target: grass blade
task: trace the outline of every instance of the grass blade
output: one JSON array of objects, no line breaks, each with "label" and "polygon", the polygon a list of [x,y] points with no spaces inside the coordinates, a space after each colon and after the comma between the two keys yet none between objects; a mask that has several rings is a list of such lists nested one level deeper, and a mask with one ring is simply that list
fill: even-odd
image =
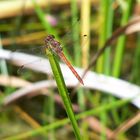
[{"label": "grass blade", "polygon": [[46,53],[50,62],[52,69],[57,85],[59,92],[60,95],[63,101],[67,114],[70,119],[73,126],[74,131],[77,138],[78,140],[82,139],[80,137],[80,133],[77,122],[74,115],[72,108],[71,102],[69,96],[68,97],[68,92],[65,84],[64,81],[61,70],[60,71],[60,67],[55,57],[52,52],[48,49],[46,49]]}]

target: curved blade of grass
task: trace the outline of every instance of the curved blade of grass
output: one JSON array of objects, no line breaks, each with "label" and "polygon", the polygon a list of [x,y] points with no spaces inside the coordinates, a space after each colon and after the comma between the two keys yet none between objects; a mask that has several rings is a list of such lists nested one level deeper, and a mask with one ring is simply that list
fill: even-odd
[{"label": "curved blade of grass", "polygon": [[48,57],[49,61],[51,65],[52,70],[54,75],[54,77],[56,81],[59,92],[60,95],[63,101],[67,114],[71,121],[74,131],[75,134],[78,140],[82,139],[80,137],[80,133],[76,119],[73,112],[71,103],[70,98],[69,98],[67,89],[64,81],[60,67],[55,57],[52,52],[48,49],[46,49],[46,53]]}]

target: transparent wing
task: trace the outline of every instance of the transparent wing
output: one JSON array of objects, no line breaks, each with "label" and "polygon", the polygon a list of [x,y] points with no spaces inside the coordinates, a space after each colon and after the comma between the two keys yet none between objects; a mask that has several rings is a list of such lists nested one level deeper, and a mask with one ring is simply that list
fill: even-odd
[{"label": "transparent wing", "polygon": [[[15,49],[17,50],[13,52],[19,52],[23,53],[30,54],[37,56],[43,57],[46,56],[45,51],[45,46],[40,46],[42,47],[38,46],[40,47],[36,47],[21,49]],[[21,62],[21,66],[18,68],[17,73],[20,74],[25,73],[27,71],[26,67],[32,67],[33,63],[35,66],[35,63],[37,63],[43,59],[41,58],[39,58],[33,61],[29,60],[29,62],[22,64]],[[34,69],[33,67],[32,69]]]},{"label": "transparent wing", "polygon": [[35,46],[37,47],[33,47],[18,49],[14,50],[14,52],[19,52],[24,53],[31,54],[35,55],[40,56],[45,54],[45,46]]},{"label": "transparent wing", "polygon": [[[39,58],[39,59],[32,61],[31,61],[27,63],[21,64],[22,65],[18,68],[17,72],[18,74],[22,74],[26,72],[27,70],[28,72],[27,67],[31,67],[29,68],[34,69],[35,65],[36,62],[36,65],[39,61],[40,63],[42,59],[43,61],[43,58]],[[34,63],[34,68],[33,66]]]}]

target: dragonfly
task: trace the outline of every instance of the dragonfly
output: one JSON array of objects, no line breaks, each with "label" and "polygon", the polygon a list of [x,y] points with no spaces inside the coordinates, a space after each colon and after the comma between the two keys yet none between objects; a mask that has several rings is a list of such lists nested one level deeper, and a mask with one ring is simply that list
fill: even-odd
[{"label": "dragonfly", "polygon": [[55,36],[53,35],[48,35],[45,39],[45,46],[43,46],[47,49],[51,49],[53,53],[60,57],[60,58],[69,68],[81,84],[84,85],[84,83],[82,79],[77,72],[73,67],[72,65],[68,60],[64,54],[61,46],[61,43],[56,40],[55,41]]}]

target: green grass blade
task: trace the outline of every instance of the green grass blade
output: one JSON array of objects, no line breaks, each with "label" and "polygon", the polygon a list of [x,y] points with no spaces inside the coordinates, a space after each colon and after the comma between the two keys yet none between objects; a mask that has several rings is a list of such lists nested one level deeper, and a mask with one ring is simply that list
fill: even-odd
[{"label": "green grass blade", "polygon": [[71,103],[70,98],[69,98],[67,89],[62,75],[59,64],[58,63],[56,60],[56,59],[52,52],[48,49],[46,49],[46,53],[48,57],[49,61],[51,65],[52,71],[53,71],[54,77],[56,81],[59,92],[60,95],[63,101],[67,114],[71,121],[75,134],[78,140],[82,139],[80,137],[80,133],[76,119],[73,112]]},{"label": "green grass blade", "polygon": [[[105,14],[104,18],[105,24],[104,22],[105,26],[105,30],[104,32],[105,34],[105,38],[104,36],[105,41],[110,37],[112,33],[113,23],[113,14],[114,16],[113,9],[113,4],[114,0],[106,0],[108,1],[104,1],[104,6],[105,4],[104,8]],[[111,52],[111,48],[110,46],[108,47],[107,48],[104,53],[104,72],[106,75],[110,75],[111,69],[110,59],[112,58],[110,56]]]},{"label": "green grass blade", "polygon": [[[126,40],[126,36],[121,36],[118,40],[116,48],[115,56],[114,61],[113,71],[112,74],[114,77],[119,77],[120,75],[121,68],[123,57],[124,49]],[[125,3],[125,7],[123,9],[122,7],[123,16],[122,14],[121,24],[122,26],[126,24],[128,21],[130,14],[130,12],[132,5],[133,0],[129,0]]]},{"label": "green grass blade", "polygon": [[71,16],[72,20],[72,38],[74,43],[73,44],[74,52],[75,60],[74,58],[75,64],[76,66],[80,66],[81,62],[80,63],[81,57],[80,46],[79,41],[80,43],[79,32],[79,24],[76,23],[75,25],[76,20],[78,23],[77,18],[78,20],[78,14],[77,1],[76,0],[72,0],[71,3],[71,10],[72,18]]},{"label": "green grass blade", "polygon": [[140,85],[140,79],[138,75],[140,75],[140,61],[139,63],[140,57],[140,33],[138,33],[137,36],[137,45],[135,49],[135,53],[133,62],[132,73],[131,72],[132,77],[131,81],[136,84]]}]

